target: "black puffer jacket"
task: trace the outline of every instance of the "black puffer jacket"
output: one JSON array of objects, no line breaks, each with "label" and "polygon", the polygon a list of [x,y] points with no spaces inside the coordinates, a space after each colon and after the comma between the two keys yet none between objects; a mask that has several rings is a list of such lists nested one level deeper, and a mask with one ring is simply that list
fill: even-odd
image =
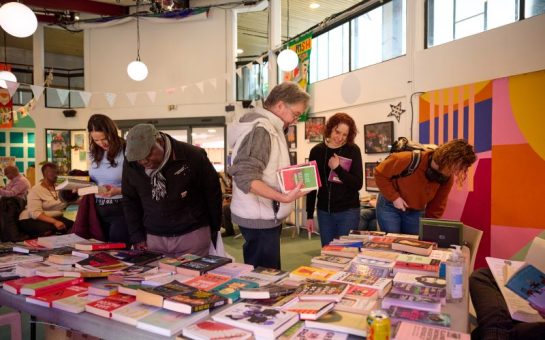
[{"label": "black puffer jacket", "polygon": [[2,197],[0,200],[0,235],[2,242],[15,242],[23,240],[27,238],[27,236],[19,232],[18,225],[19,215],[26,205],[26,201],[24,199],[17,197]]}]

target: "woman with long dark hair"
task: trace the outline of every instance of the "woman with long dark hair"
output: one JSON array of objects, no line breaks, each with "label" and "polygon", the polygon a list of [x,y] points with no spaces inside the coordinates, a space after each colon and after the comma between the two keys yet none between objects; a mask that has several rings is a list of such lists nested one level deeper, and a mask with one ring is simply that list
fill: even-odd
[{"label": "woman with long dark hair", "polygon": [[310,192],[307,196],[307,220],[306,225],[309,230],[314,230],[314,222],[313,217],[316,204],[322,246],[329,244],[333,239],[348,234],[351,229],[359,229],[360,209],[359,192],[363,183],[363,175],[361,151],[354,141],[358,132],[354,120],[347,113],[336,113],[327,120],[324,135],[324,142],[318,144],[310,150],[309,161],[316,161],[322,185],[318,191]]},{"label": "woman with long dark hair", "polygon": [[91,178],[99,187],[99,193],[95,195],[95,201],[98,215],[106,238],[111,242],[124,242],[129,244],[129,236],[121,202],[122,197],[121,190],[121,182],[124,157],[124,150],[125,142],[123,138],[119,136],[117,127],[113,121],[107,116],[100,114],[93,114],[88,121],[87,129],[89,133],[90,157],[91,164],[89,174]]}]

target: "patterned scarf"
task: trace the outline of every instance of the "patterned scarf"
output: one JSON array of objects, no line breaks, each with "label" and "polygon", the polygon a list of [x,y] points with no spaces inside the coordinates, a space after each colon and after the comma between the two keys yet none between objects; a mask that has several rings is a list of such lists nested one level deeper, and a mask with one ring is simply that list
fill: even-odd
[{"label": "patterned scarf", "polygon": [[157,201],[158,201],[166,197],[167,193],[166,186],[166,179],[161,172],[162,169],[171,157],[172,149],[171,143],[169,138],[163,135],[162,136],[164,143],[164,157],[162,162],[158,168],[150,170],[146,170],[146,173],[150,176],[152,189],[152,198]]}]

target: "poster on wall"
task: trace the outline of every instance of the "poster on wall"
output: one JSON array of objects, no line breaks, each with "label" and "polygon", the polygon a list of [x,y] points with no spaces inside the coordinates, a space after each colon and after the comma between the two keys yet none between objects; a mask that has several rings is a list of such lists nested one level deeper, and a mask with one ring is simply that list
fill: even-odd
[{"label": "poster on wall", "polygon": [[393,122],[389,121],[390,122],[384,122],[369,124],[364,125],[364,131],[365,153],[368,154],[381,153],[385,153],[389,152],[394,138]]},{"label": "poster on wall", "polygon": [[323,135],[325,127],[325,117],[310,117],[305,123],[305,139],[309,140],[309,142],[319,142],[323,141]]},{"label": "poster on wall", "polygon": [[13,128],[13,107],[11,98],[9,93],[7,89],[0,89],[0,128]]},{"label": "poster on wall", "polygon": [[71,167],[70,136],[70,130],[62,130],[58,129],[54,130],[46,129],[46,147],[47,161],[55,163],[59,169],[59,174],[66,174],[70,171]]},{"label": "poster on wall", "polygon": [[[310,56],[312,45],[312,33],[307,33],[289,43],[289,48],[294,51],[295,51],[299,58],[298,66],[292,72],[284,72],[284,81],[291,81],[295,82],[308,93],[310,65]],[[299,121],[303,122],[307,120],[309,110],[308,110],[299,117]]]}]

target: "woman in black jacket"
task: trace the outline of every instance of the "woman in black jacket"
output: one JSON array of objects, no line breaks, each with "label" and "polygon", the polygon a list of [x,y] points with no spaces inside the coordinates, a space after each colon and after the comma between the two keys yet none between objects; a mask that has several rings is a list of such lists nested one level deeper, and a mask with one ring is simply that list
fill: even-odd
[{"label": "woman in black jacket", "polygon": [[353,142],[358,132],[354,121],[347,113],[337,113],[327,120],[324,135],[324,141],[311,149],[308,161],[316,161],[320,176],[322,185],[317,192],[313,191],[307,195],[307,220],[306,225],[309,231],[314,230],[314,222],[313,218],[317,195],[317,212],[322,246],[329,244],[333,239],[348,234],[351,229],[358,229],[360,214],[359,192],[363,183],[362,158],[360,148]]}]

